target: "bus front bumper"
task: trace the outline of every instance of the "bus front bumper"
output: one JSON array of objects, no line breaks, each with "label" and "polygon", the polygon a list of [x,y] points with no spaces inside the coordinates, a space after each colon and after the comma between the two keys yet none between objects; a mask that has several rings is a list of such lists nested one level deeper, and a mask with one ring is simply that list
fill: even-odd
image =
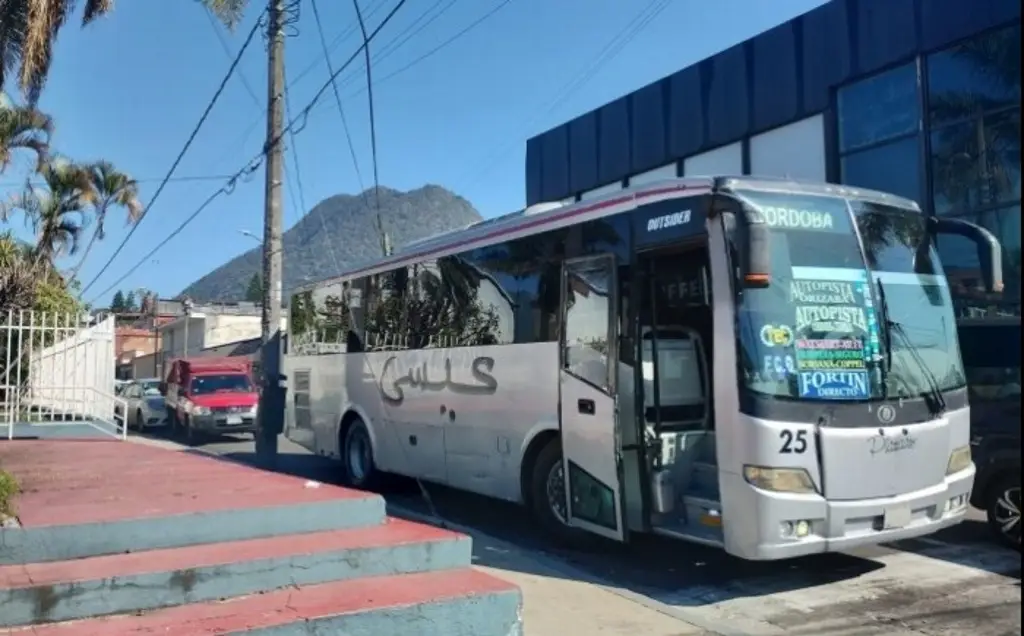
[{"label": "bus front bumper", "polygon": [[[756,508],[762,513],[756,543],[751,549],[742,549],[735,554],[743,558],[758,560],[776,560],[829,552],[839,552],[863,546],[893,542],[927,535],[958,523],[966,516],[976,470],[973,464],[969,468],[946,477],[943,482],[932,487],[893,497],[850,501],[829,501],[820,496],[794,495],[757,490],[745,484],[753,493],[754,497],[764,499]],[[799,536],[798,529],[807,528],[806,536]]]}]

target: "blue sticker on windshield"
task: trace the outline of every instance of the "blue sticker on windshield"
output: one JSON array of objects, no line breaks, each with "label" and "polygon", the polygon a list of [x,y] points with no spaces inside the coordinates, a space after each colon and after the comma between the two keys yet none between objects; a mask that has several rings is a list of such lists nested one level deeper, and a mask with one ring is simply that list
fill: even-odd
[{"label": "blue sticker on windshield", "polygon": [[801,397],[818,399],[841,400],[850,400],[865,399],[870,397],[868,386],[870,377],[866,371],[800,371],[799,376],[799,388]]}]

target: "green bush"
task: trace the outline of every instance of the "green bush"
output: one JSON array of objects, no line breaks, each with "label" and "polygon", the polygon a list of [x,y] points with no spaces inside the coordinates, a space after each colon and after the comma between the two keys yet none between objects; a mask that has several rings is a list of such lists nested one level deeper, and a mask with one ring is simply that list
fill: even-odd
[{"label": "green bush", "polygon": [[13,499],[19,491],[19,486],[15,478],[10,474],[0,469],[0,518],[14,516],[15,512]]}]

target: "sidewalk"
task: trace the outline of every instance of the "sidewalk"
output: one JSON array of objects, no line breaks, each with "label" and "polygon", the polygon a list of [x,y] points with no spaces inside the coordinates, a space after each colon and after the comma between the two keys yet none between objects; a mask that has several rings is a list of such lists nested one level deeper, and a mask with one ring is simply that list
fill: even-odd
[{"label": "sidewalk", "polygon": [[264,471],[202,453],[108,440],[33,440],[0,441],[0,461],[23,487],[15,502],[19,526],[0,530],[0,636],[127,636],[160,633],[169,636],[264,633],[286,636],[312,633],[391,634],[398,636],[518,636],[521,632],[521,595],[514,585],[473,568],[471,539],[457,533],[386,516],[382,496]]},{"label": "sidewalk", "polygon": [[715,633],[629,600],[590,583],[566,578],[546,565],[543,561],[517,550],[490,542],[479,536],[474,536],[474,562],[488,564],[475,566],[482,571],[514,584],[521,590],[524,601],[523,623],[525,636],[572,636],[576,634],[599,636],[709,636]]},{"label": "sidewalk", "polygon": [[[524,636],[572,636],[579,634],[598,636],[700,636],[731,633],[709,625],[700,626],[681,617],[673,616],[583,580],[554,559],[542,554],[530,552],[470,528],[458,527],[454,531],[470,536],[473,543],[473,562],[476,569],[517,586],[522,593]],[[169,440],[133,438],[132,442],[169,449],[183,447]],[[410,520],[431,523],[431,519],[407,510],[400,510],[398,515]]]}]

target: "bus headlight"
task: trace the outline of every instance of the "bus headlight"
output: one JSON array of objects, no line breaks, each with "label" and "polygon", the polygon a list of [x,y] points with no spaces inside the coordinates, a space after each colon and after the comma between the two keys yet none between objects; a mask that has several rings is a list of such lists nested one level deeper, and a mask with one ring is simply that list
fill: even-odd
[{"label": "bus headlight", "polygon": [[760,489],[777,492],[794,493],[815,493],[816,489],[807,471],[801,468],[771,468],[749,465],[745,465],[743,471],[745,480],[752,485]]},{"label": "bus headlight", "polygon": [[951,454],[947,466],[946,474],[951,475],[962,471],[966,469],[971,465],[972,460],[971,447],[968,445],[956,449]]}]

